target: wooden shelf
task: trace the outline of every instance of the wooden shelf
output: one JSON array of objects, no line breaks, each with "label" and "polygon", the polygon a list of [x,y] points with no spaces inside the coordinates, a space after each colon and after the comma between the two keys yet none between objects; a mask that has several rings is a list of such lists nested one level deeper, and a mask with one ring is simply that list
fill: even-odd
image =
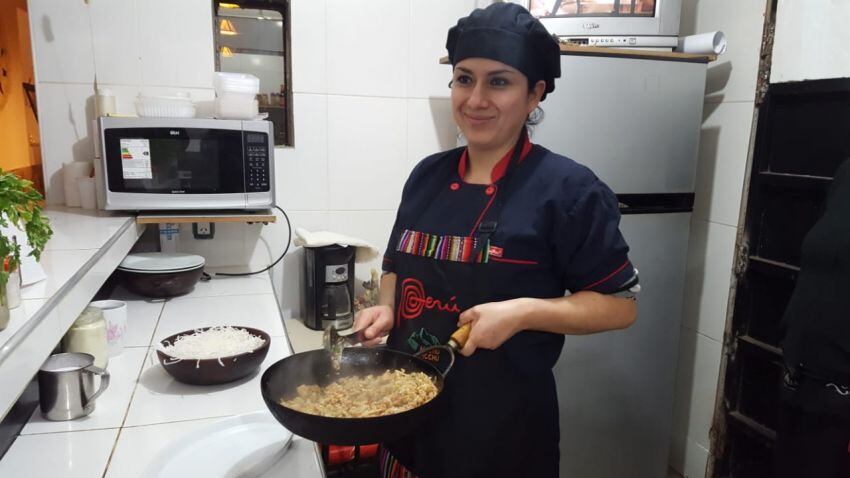
[{"label": "wooden shelf", "polygon": [[743,335],[738,337],[738,339],[751,345],[755,347],[768,352],[777,356],[782,357],[783,353],[782,349],[757,339],[748,335]]},{"label": "wooden shelf", "polygon": [[[671,61],[695,63],[709,63],[717,60],[717,55],[692,54],[676,52],[644,50],[638,49],[599,47],[582,45],[571,43],[562,43],[560,46],[561,54],[565,55],[609,57],[638,59]],[[448,57],[442,57],[439,62],[442,64],[449,64]]]},{"label": "wooden shelf", "polygon": [[163,212],[154,212],[140,213],[136,218],[136,223],[141,224],[176,223],[196,223],[200,222],[221,223],[273,223],[277,221],[277,216],[270,210],[255,211],[257,212],[235,211],[185,211]]},{"label": "wooden shelf", "polygon": [[771,268],[777,271],[797,273],[800,272],[800,267],[795,265],[760,257],[760,256],[751,255],[747,258],[751,261],[751,264],[758,264],[767,268]]},{"label": "wooden shelf", "polygon": [[729,416],[736,420],[740,424],[746,428],[771,441],[775,441],[776,437],[776,432],[773,430],[759,423],[736,410],[729,413]]}]

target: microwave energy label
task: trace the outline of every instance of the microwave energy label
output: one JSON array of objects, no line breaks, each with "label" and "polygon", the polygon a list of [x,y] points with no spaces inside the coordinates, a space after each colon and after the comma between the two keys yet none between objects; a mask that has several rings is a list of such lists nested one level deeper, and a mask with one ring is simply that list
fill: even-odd
[{"label": "microwave energy label", "polygon": [[152,179],[151,159],[150,150],[150,141],[147,139],[120,139],[122,174],[124,179]]}]

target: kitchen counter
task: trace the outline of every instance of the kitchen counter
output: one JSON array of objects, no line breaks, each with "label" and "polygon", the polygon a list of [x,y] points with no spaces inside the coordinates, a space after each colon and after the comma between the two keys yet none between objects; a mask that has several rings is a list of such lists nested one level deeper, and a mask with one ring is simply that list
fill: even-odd
[{"label": "kitchen counter", "polygon": [[[261,397],[259,383],[262,372],[271,364],[293,353],[269,277],[260,275],[234,278],[215,278],[208,282],[200,283],[187,295],[166,300],[144,299],[118,288],[112,297],[128,303],[128,326],[124,353],[109,360],[108,369],[113,377],[110,386],[97,401],[95,411],[87,417],[65,422],[50,422],[43,419],[37,409],[0,464],[0,476],[65,477],[116,477],[125,478],[157,476],[156,470],[177,460],[178,453],[217,426],[232,423],[235,417],[271,417]],[[233,383],[215,386],[192,386],[177,382],[165,372],[156,357],[154,343],[174,333],[199,327],[225,324],[255,327],[265,331],[272,337],[269,353],[257,374]],[[305,439],[296,436],[272,472],[274,476],[321,478],[324,474],[317,446]],[[191,458],[207,462],[217,457],[201,453]],[[221,476],[237,476],[233,470],[221,469]]]},{"label": "kitchen counter", "polygon": [[0,331],[0,420],[7,413],[50,352],[77,316],[124,257],[144,230],[144,226],[136,225],[131,215],[60,207],[48,207],[46,212],[54,233],[46,245],[40,262],[46,274],[46,279],[22,288],[22,305],[10,311],[10,322],[5,330]]}]

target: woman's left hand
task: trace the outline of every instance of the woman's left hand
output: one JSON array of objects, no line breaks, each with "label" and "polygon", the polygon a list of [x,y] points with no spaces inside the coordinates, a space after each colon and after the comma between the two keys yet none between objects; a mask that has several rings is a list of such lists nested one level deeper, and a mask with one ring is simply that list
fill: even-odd
[{"label": "woman's left hand", "polygon": [[468,340],[460,352],[466,356],[472,355],[477,348],[496,349],[522,329],[521,325],[522,309],[521,303],[517,299],[505,301],[480,304],[464,311],[459,318],[458,327],[471,322],[471,328]]}]

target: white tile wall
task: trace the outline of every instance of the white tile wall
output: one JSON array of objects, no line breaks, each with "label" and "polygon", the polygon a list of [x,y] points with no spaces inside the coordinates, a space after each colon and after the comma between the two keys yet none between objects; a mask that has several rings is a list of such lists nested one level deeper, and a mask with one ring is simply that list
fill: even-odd
[{"label": "white tile wall", "polygon": [[709,452],[708,428],[712,418],[728,301],[735,241],[747,161],[761,39],[766,1],[740,2],[730,0],[683,0],[681,35],[719,30],[726,34],[729,45],[727,52],[708,67],[704,111],[695,191],[696,195],[690,240],[683,312],[683,331],[680,352],[670,457],[670,465],[687,477],[704,477]]},{"label": "white tile wall", "polygon": [[425,99],[413,98],[407,100],[408,169],[412,169],[422,159],[436,152],[451,149],[457,146],[457,128],[454,123],[452,116],[450,99],[436,98]]},{"label": "white tile wall", "polygon": [[406,136],[407,128],[406,99],[328,96],[328,177],[330,210],[393,209],[397,207],[405,177],[407,152]]},{"label": "white tile wall", "polygon": [[745,102],[738,103],[726,102],[717,104],[706,103],[699,148],[694,215],[697,218],[731,226],[737,226],[747,162],[751,127],[753,119],[753,103]]},{"label": "white tile wall", "polygon": [[[31,0],[28,4],[28,8],[35,63],[36,78],[38,82],[86,83],[91,85],[95,76],[92,40],[93,33],[90,24],[90,10],[85,2],[79,1]],[[39,113],[44,110],[40,106]]]},{"label": "white tile wall", "polygon": [[846,27],[846,21],[850,13],[850,3],[827,0],[811,0],[807,2],[797,2],[786,0],[780,0],[777,7],[776,32],[773,50],[771,73],[771,82],[786,82],[810,79],[841,78],[850,76],[850,50],[845,46],[850,38],[850,32]]},{"label": "white tile wall", "polygon": [[212,74],[214,66],[212,3],[207,0],[184,0],[177,2],[166,0],[146,0],[137,9],[136,20],[141,68],[141,85],[192,87],[203,88],[212,86]]},{"label": "white tile wall", "polygon": [[744,101],[753,101],[755,94],[755,82],[758,66],[761,40],[766,2],[759,0],[746,1],[728,0],[713,0],[709,1],[691,0],[684,0],[682,10],[682,35],[720,30],[725,33],[728,43],[727,51],[715,62],[709,65],[706,87],[706,101],[715,102]]},{"label": "white tile wall", "polygon": [[92,161],[94,157],[94,149],[92,139],[92,125],[91,121],[94,117],[94,89],[91,83],[85,84],[57,83],[41,83],[38,87],[38,103],[39,109],[45,184],[48,203],[60,203],[64,201],[64,191],[61,170],[63,164],[74,160],[85,161]]},{"label": "white tile wall", "polygon": [[327,22],[327,77],[329,94],[372,96],[403,97],[407,95],[410,15],[410,1],[386,0],[354,1],[346,0],[328,0],[326,16]]},{"label": "white tile wall", "polygon": [[94,58],[98,75],[97,80],[99,85],[108,84],[138,86],[141,80],[140,57],[140,50],[141,46],[138,40],[138,24],[134,21],[137,12],[136,0],[111,0],[90,2]]},{"label": "white tile wall", "polygon": [[328,180],[328,100],[326,95],[295,93],[293,97],[293,111],[296,118],[294,125],[294,147],[280,148],[276,149],[275,174],[278,200],[282,208],[296,210],[327,210],[329,205]]},{"label": "white tile wall", "polygon": [[327,90],[327,57],[326,0],[294,0],[290,3],[291,25],[291,44],[293,93],[312,93],[325,94]]},{"label": "white tile wall", "polygon": [[410,44],[409,66],[408,71],[409,97],[418,98],[449,97],[450,91],[447,85],[451,77],[451,66],[439,64],[438,59],[448,55],[445,46],[448,29],[455,24],[457,19],[467,15],[475,8],[475,0],[411,0],[411,19],[409,32]]},{"label": "white tile wall", "polygon": [[94,153],[92,127],[95,85],[111,88],[116,96],[117,113],[135,114],[133,102],[140,92],[153,95],[172,94],[176,91],[189,91],[195,100],[212,100],[213,45],[212,4],[207,0],[186,0],[182,2],[121,0],[99,2],[33,0],[29,5],[40,118],[47,201],[51,203],[64,203],[64,193],[59,172],[63,163],[72,160],[92,160]]},{"label": "white tile wall", "polygon": [[674,439],[675,446],[671,453],[671,467],[680,473],[670,476],[681,476],[684,478],[703,478],[705,475],[705,464],[707,463],[709,455],[709,450],[685,436],[681,436]]},{"label": "white tile wall", "polygon": [[694,219],[691,224],[691,233],[688,250],[683,317],[683,325],[716,341],[722,341],[726,319],[727,303],[732,272],[737,228]]},{"label": "white tile wall", "polygon": [[677,373],[677,395],[674,405],[674,435],[685,435],[705,448],[709,448],[709,433],[714,410],[716,389],[721,358],[721,344],[717,341],[688,328],[683,328],[680,338],[680,355]]}]

